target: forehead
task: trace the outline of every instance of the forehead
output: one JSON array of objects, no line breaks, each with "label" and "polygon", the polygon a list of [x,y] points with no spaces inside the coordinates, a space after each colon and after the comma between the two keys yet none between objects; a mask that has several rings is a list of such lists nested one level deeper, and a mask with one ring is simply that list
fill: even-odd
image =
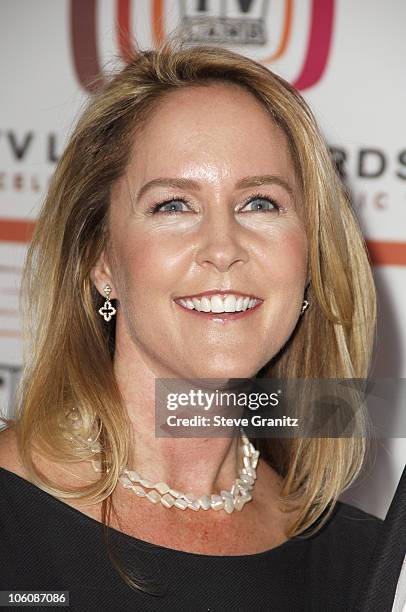
[{"label": "forehead", "polygon": [[245,88],[233,83],[211,83],[206,85],[190,86],[166,93],[156,105],[151,115],[136,134],[128,170],[132,179],[138,182],[161,176],[170,176],[200,173],[201,177],[214,180],[245,176],[251,174],[279,173],[293,180],[294,168],[287,137],[281,128],[274,122],[266,108]]}]

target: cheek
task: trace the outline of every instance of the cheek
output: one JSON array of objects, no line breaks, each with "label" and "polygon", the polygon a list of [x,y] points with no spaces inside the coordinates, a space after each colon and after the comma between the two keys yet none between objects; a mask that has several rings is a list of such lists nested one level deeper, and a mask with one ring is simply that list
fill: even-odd
[{"label": "cheek", "polygon": [[267,360],[273,356],[284,345],[291,335],[297,323],[300,309],[303,301],[307,272],[308,246],[305,231],[293,228],[282,232],[272,242],[268,250],[268,255],[264,272],[266,289],[269,301],[268,309],[264,312],[266,332],[262,336],[259,343]]},{"label": "cheek", "polygon": [[292,228],[287,228],[275,235],[270,243],[266,260],[266,270],[268,278],[276,282],[282,287],[287,287],[291,286],[296,287],[300,292],[305,281],[307,273],[308,249],[307,238],[304,229],[293,226]]},{"label": "cheek", "polygon": [[115,250],[115,266],[120,286],[116,288],[122,299],[130,299],[140,304],[159,292],[166,293],[174,289],[173,285],[175,273],[179,265],[178,261],[182,253],[182,241],[166,240],[155,234],[151,235],[144,232],[133,232],[130,236],[126,236],[117,242],[118,246]]}]

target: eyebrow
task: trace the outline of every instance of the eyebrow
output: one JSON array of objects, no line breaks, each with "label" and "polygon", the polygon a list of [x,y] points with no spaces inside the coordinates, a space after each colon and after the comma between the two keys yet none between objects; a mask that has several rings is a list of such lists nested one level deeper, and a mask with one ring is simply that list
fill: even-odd
[{"label": "eyebrow", "polygon": [[[154,179],[144,184],[138,191],[136,195],[136,199],[139,200],[146,192],[155,187],[169,187],[185,189],[189,189],[195,191],[201,191],[201,186],[199,182],[192,179],[176,178],[169,178],[164,177]],[[250,176],[240,179],[236,184],[236,189],[242,189],[252,187],[257,187],[266,184],[276,184],[282,186],[293,198],[294,194],[294,190],[287,180],[278,175],[270,175],[265,175]]]}]

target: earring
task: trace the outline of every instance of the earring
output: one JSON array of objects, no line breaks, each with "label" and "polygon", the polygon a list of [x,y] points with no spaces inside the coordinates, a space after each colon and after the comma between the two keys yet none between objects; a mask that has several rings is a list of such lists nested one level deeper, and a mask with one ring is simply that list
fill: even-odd
[{"label": "earring", "polygon": [[303,314],[310,304],[307,300],[304,300],[302,306],[301,310],[301,314]]},{"label": "earring", "polygon": [[106,295],[106,300],[104,304],[98,311],[101,316],[103,316],[104,319],[107,323],[112,317],[112,316],[116,314],[116,310],[112,305],[109,299],[109,296],[111,292],[111,288],[110,285],[106,284],[103,290],[105,290],[104,291]]}]

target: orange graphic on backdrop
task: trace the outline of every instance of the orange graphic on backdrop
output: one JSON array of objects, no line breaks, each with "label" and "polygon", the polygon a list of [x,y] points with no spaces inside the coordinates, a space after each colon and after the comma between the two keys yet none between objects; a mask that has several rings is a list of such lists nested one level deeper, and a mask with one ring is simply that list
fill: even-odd
[{"label": "orange graphic on backdrop", "polygon": [[0,219],[0,241],[23,243],[28,243],[32,236],[36,222],[26,219]]},{"label": "orange graphic on backdrop", "polygon": [[262,63],[268,63],[273,62],[280,58],[284,53],[288,45],[290,37],[292,23],[293,11],[293,0],[286,0],[285,7],[284,22],[281,37],[279,44],[274,53],[269,56],[262,59]]}]

